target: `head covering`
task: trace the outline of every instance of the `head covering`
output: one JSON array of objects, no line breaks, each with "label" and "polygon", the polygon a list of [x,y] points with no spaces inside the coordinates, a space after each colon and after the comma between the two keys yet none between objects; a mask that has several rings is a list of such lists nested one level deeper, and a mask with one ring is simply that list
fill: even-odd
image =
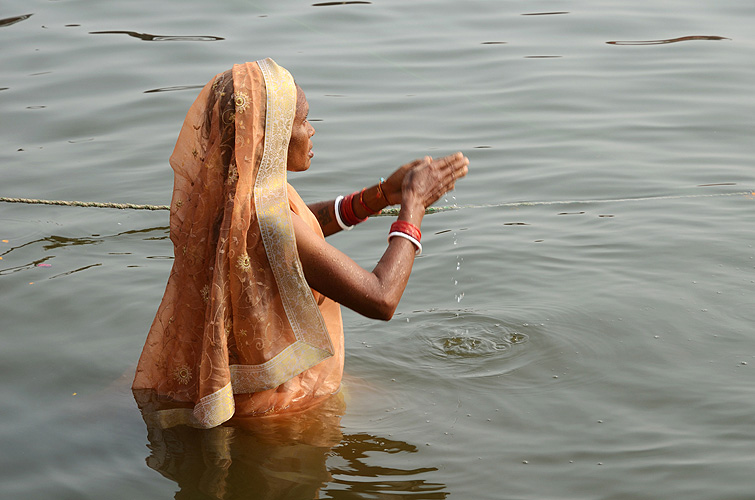
[{"label": "head covering", "polygon": [[138,401],[145,402],[142,390],[150,390],[150,399],[180,403],[181,408],[161,412],[159,418],[209,428],[224,422],[235,414],[234,395],[268,394],[272,396],[249,405],[250,413],[269,413],[286,407],[305,392],[316,392],[320,375],[303,388],[282,385],[297,377],[305,378],[305,372],[336,352],[313,291],[307,285],[296,248],[289,201],[290,186],[286,182],[287,153],[297,101],[296,87],[290,73],[269,58],[252,63],[240,64],[217,76],[205,86],[187,114],[170,162],[175,174],[170,221],[170,236],[174,245],[175,259],[165,292],[139,361],[133,386]]}]

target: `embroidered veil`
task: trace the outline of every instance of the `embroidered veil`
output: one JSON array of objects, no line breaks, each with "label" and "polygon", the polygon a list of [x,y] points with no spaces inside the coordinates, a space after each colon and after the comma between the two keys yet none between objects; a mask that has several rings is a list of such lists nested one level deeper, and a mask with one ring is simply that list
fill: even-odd
[{"label": "embroidered veil", "polygon": [[166,426],[184,423],[207,428],[216,426],[236,415],[269,414],[304,405],[306,401],[335,392],[340,383],[343,360],[343,336],[339,305],[309,289],[298,257],[291,219],[293,210],[319,232],[319,224],[286,180],[287,151],[297,102],[296,87],[290,73],[270,59],[238,65],[216,77],[204,87],[187,114],[170,162],[175,174],[170,220],[170,236],[174,245],[175,259],[165,292],[138,363],[133,388],[139,406]]}]

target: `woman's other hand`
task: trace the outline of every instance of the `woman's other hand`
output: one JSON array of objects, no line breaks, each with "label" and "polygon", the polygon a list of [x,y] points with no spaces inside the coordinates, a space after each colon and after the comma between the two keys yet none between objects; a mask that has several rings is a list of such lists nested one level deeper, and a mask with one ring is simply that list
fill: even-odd
[{"label": "woman's other hand", "polygon": [[467,174],[469,161],[461,152],[435,160],[429,157],[410,164],[411,168],[407,170],[403,178],[400,202],[404,205],[408,203],[420,203],[424,209],[431,205],[447,192],[454,189],[456,181]]},{"label": "woman's other hand", "polygon": [[405,176],[410,170],[433,160],[429,155],[424,158],[415,160],[402,166],[389,176],[386,180],[381,183],[381,187],[386,199],[388,205],[395,205],[401,203],[401,195]]},{"label": "woman's other hand", "polygon": [[[467,172],[469,161],[460,152],[453,155],[437,159],[427,156],[422,159],[415,160],[402,166],[384,181],[381,186],[389,205],[395,205],[401,203],[408,173],[411,179],[410,184],[416,182],[431,183],[440,191],[436,197],[423,206],[425,208],[434,202],[448,191],[453,189],[456,179],[465,176]],[[433,177],[435,178],[435,182],[428,180]],[[446,181],[451,180],[450,184]]]}]

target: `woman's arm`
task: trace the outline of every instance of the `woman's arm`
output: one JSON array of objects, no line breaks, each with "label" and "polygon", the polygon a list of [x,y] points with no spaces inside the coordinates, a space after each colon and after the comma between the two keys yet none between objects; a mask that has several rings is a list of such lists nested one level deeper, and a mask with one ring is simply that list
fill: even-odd
[{"label": "woman's arm", "polygon": [[[352,207],[356,216],[361,219],[374,214],[387,207],[401,202],[401,194],[404,179],[408,171],[427,161],[433,161],[429,156],[420,160],[416,160],[401,167],[385,180],[367,188],[361,193],[361,202],[358,195],[352,199]],[[308,207],[317,218],[323,232],[326,237],[336,233],[342,230],[335,217],[335,200],[308,203]]]},{"label": "woman's arm", "polygon": [[[346,255],[327,243],[312,231],[303,220],[296,215],[292,215],[298,251],[306,279],[310,287],[356,312],[375,319],[389,320],[395,311],[408,281],[415,256],[415,247],[410,241],[397,237],[391,238],[388,247],[379,262],[371,272],[362,268]],[[426,159],[411,163],[403,174],[400,196],[401,207],[398,218],[420,228],[425,209],[453,187],[457,179],[466,175],[468,160],[459,154],[436,160]]]}]

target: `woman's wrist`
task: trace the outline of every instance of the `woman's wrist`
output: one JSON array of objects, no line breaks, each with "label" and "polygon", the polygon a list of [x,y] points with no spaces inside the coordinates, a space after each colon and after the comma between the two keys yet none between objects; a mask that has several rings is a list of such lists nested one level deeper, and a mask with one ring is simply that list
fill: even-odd
[{"label": "woman's wrist", "polygon": [[420,227],[423,218],[425,214],[425,209],[424,204],[414,197],[404,195],[399,212],[398,219],[404,221],[411,223],[418,227]]},{"label": "woman's wrist", "polygon": [[389,243],[393,237],[399,237],[408,241],[414,245],[415,249],[415,255],[421,255],[422,251],[421,237],[422,237],[420,229],[412,223],[402,220],[398,220],[391,225],[388,237]]},{"label": "woman's wrist", "polygon": [[389,205],[388,201],[383,190],[382,183],[363,189],[352,199],[352,207],[356,216],[363,218],[379,213]]}]

